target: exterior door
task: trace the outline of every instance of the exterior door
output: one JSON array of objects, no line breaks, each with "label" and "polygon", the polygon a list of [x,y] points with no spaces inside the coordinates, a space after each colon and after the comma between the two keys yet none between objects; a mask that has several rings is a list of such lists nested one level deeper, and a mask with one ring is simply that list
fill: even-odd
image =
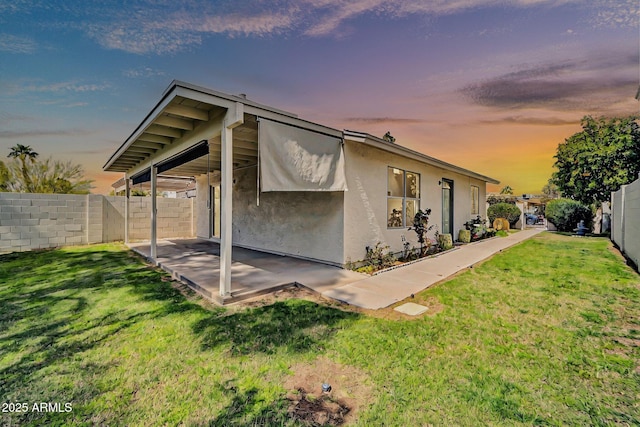
[{"label": "exterior door", "polygon": [[442,230],[441,234],[453,234],[454,203],[453,190],[453,181],[446,179],[442,179]]}]

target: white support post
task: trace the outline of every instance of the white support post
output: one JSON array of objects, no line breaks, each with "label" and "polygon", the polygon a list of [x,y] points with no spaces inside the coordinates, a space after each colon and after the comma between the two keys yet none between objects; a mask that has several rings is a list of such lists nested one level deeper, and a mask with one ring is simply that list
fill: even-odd
[{"label": "white support post", "polygon": [[130,204],[129,206],[130,198],[130,181],[128,176],[125,172],[125,195],[124,218],[124,240],[125,244],[129,244],[129,212]]},{"label": "white support post", "polygon": [[232,194],[233,172],[233,129],[243,123],[244,111],[244,105],[241,103],[236,103],[235,107],[228,110],[225,116],[221,136],[221,194],[220,259],[220,276],[219,289],[221,297],[226,297],[231,295],[231,273],[232,251]]},{"label": "white support post", "polygon": [[151,185],[151,233],[150,252],[150,256],[156,263],[157,253],[157,202],[156,198],[157,186],[157,170],[156,166],[152,164],[150,169]]}]

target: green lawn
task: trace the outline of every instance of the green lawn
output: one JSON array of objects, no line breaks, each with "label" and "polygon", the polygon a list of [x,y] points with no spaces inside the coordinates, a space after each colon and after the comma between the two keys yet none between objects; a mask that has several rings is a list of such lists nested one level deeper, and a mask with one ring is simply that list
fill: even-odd
[{"label": "green lawn", "polygon": [[[368,401],[359,408],[356,424],[400,426],[449,425],[640,425],[640,277],[609,249],[609,240],[598,238],[581,239],[545,233],[494,257],[489,261],[415,297],[437,307],[439,312],[416,319],[384,318],[343,310],[338,306],[294,299],[251,308],[214,308],[176,290],[163,273],[147,266],[119,245],[112,244],[0,256],[0,404],[29,403],[28,413],[0,413],[1,425],[297,425],[289,418],[286,383],[293,367],[326,358],[360,373],[372,389]],[[72,403],[72,412],[34,412],[31,405],[38,402]]]}]

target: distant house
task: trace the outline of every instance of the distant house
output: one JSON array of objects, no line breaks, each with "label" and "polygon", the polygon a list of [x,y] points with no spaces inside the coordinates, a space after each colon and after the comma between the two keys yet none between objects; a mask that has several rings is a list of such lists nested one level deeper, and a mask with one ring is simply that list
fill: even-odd
[{"label": "distant house", "polygon": [[[124,172],[126,187],[147,182],[155,195],[158,174],[194,178],[196,183],[196,233],[198,237],[220,242],[221,263],[220,288],[222,296],[230,292],[230,266],[232,245],[339,265],[365,258],[365,247],[382,242],[395,251],[402,251],[402,236],[415,243],[415,233],[407,230],[415,213],[420,209],[432,209],[430,224],[436,224],[439,233],[451,233],[455,238],[465,222],[478,215],[485,216],[486,183],[498,184],[496,180],[365,133],[335,129],[301,119],[297,115],[256,103],[243,96],[229,95],[175,80],[129,138],[113,153],[104,166],[105,171]],[[156,257],[154,225],[156,208],[151,208],[151,256]]]}]

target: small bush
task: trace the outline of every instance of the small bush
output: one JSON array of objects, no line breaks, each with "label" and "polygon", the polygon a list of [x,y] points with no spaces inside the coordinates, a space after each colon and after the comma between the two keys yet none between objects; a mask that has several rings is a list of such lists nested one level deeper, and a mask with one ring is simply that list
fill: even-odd
[{"label": "small bush", "polygon": [[383,269],[392,266],[396,260],[393,254],[388,250],[390,249],[388,245],[383,245],[379,241],[374,248],[368,247],[366,249],[366,256],[364,262],[366,266],[371,266],[377,269]]},{"label": "small bush", "polygon": [[556,199],[548,202],[546,206],[546,218],[555,225],[559,231],[573,231],[581,220],[584,220],[585,225],[587,228],[591,228],[593,215],[590,208],[577,201],[569,199]]},{"label": "small bush", "polygon": [[487,213],[491,224],[497,218],[506,218],[509,222],[512,227],[517,223],[521,215],[521,211],[518,207],[513,204],[507,203],[498,203],[493,205],[488,208]]}]

